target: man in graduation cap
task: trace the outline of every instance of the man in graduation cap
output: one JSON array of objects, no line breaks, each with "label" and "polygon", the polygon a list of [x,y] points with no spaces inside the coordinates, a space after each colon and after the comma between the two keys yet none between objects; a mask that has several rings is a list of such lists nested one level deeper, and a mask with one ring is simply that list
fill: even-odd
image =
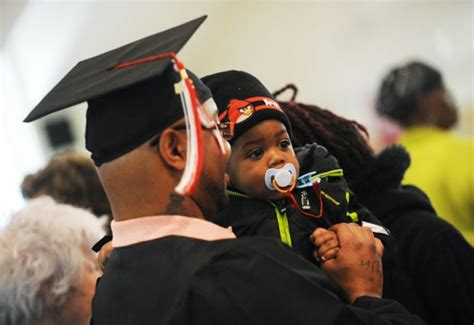
[{"label": "man in graduation cap", "polygon": [[225,168],[230,149],[219,133],[217,111],[209,91],[198,78],[185,69],[175,55],[203,21],[203,17],[80,63],[54,88],[25,120],[30,121],[83,101],[88,101],[86,145],[91,152],[110,202],[115,220],[112,225],[114,247],[105,272],[98,285],[93,305],[93,323],[98,324],[282,324],[421,324],[421,320],[410,314],[398,303],[380,298],[382,281],[380,252],[371,232],[350,224],[335,227],[341,247],[337,259],[326,262],[332,280],[341,290],[335,290],[326,275],[275,240],[267,238],[236,239],[231,230],[220,227],[210,222],[218,210],[227,201]]}]

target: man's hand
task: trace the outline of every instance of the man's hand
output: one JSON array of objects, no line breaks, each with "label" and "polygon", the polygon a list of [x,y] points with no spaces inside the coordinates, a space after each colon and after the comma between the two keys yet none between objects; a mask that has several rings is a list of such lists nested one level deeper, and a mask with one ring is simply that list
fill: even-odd
[{"label": "man's hand", "polygon": [[334,231],[338,238],[340,248],[334,258],[326,260],[322,266],[322,268],[333,282],[342,289],[349,303],[353,303],[358,297],[365,296],[381,297],[383,284],[383,271],[381,258],[383,254],[383,246],[379,239],[374,237],[372,231],[368,228],[360,226],[354,223],[340,223],[330,227],[329,230]]},{"label": "man's hand", "polygon": [[97,257],[99,265],[102,271],[104,271],[106,266],[106,264],[113,250],[112,241],[110,241],[103,245],[98,254],[98,257]]}]

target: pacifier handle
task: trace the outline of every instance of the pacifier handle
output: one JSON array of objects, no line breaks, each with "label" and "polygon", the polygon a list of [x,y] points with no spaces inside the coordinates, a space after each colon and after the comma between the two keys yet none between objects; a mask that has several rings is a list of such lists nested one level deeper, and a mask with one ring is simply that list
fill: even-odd
[{"label": "pacifier handle", "polygon": [[283,189],[279,187],[279,185],[277,183],[275,178],[273,178],[272,183],[272,184],[277,191],[284,194],[290,193],[295,187],[296,185],[296,178],[295,176],[291,176],[292,178],[292,184],[290,188],[286,190]]}]

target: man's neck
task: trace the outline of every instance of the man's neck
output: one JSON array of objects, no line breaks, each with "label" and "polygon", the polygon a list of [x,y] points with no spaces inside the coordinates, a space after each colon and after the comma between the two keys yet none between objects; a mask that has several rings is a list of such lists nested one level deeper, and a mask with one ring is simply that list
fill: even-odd
[{"label": "man's neck", "polygon": [[163,214],[166,215],[181,215],[186,216],[190,213],[189,212],[185,207],[184,202],[185,201],[184,197],[175,193],[171,193],[169,196],[169,200],[166,206],[165,210]]},{"label": "man's neck", "polygon": [[201,219],[205,219],[201,210],[192,199],[173,192],[168,195],[168,200],[161,199],[160,204],[146,204],[143,202],[135,202],[138,204],[133,204],[127,207],[122,206],[121,209],[113,209],[114,220],[119,221],[123,221],[147,216],[168,215],[178,215]]}]

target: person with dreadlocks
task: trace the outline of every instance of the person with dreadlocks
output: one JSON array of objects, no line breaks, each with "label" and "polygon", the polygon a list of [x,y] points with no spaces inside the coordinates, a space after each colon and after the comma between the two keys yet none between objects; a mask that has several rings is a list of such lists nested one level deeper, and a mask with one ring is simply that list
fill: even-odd
[{"label": "person with dreadlocks", "polygon": [[[400,302],[410,311],[419,315],[430,324],[471,324],[474,316],[474,252],[471,246],[453,226],[437,216],[427,196],[415,186],[401,184],[404,174],[410,163],[409,154],[400,146],[389,147],[376,156],[367,141],[368,133],[364,126],[354,121],[345,119],[317,106],[295,102],[296,90],[295,85],[290,85],[275,93],[276,97],[288,88],[293,89],[295,93],[290,101],[279,101],[279,105],[287,115],[293,126],[291,139],[296,147],[315,142],[326,147],[330,153],[335,155],[344,171],[349,187],[354,191],[361,203],[368,207],[389,229],[399,249],[394,265],[393,278],[384,277],[384,295]],[[310,168],[302,164],[301,169],[303,173]],[[300,160],[302,152],[297,149],[297,155]]]},{"label": "person with dreadlocks", "polygon": [[[299,175],[299,164],[294,153],[289,136],[291,129],[290,122],[270,93],[258,79],[246,72],[233,70],[218,73],[202,78],[203,82],[210,88],[219,110],[221,124],[226,126],[227,137],[231,144],[232,151],[227,170],[230,180],[228,191],[231,201],[229,205],[220,211],[215,221],[222,226],[231,226],[238,237],[255,236],[266,236],[278,238],[310,261],[316,264],[337,256],[339,247],[337,237],[330,231],[325,230],[335,224],[356,221],[370,228],[386,245],[386,254],[390,254],[390,235],[366,209],[358,204],[356,199],[350,192],[336,159],[328,153],[325,148],[315,145],[308,148],[308,152],[317,162],[312,170]],[[314,244],[318,249],[316,253]]]},{"label": "person with dreadlocks", "polygon": [[422,62],[413,61],[401,66],[395,67],[383,78],[378,94],[376,106],[377,113],[401,126],[402,130],[399,142],[405,146],[410,154],[412,162],[404,178],[404,183],[417,185],[428,194],[437,213],[460,230],[469,242],[474,246],[474,142],[472,138],[461,138],[450,132],[458,121],[457,109],[450,93],[446,88],[442,75],[437,69]]}]

